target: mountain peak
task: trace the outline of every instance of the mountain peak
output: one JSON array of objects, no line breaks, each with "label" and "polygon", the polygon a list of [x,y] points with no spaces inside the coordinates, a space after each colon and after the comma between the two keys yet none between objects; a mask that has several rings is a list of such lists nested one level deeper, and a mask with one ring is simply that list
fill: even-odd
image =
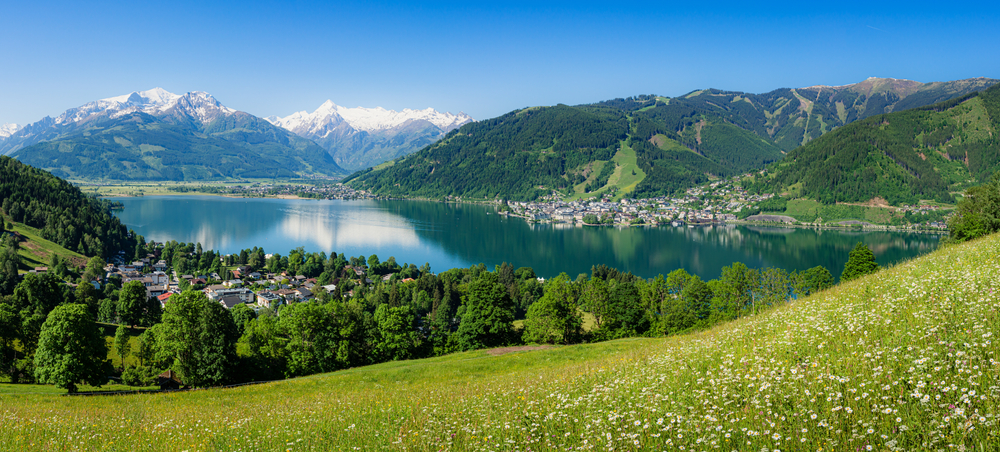
[{"label": "mountain peak", "polygon": [[5,138],[10,136],[17,132],[21,128],[18,124],[12,123],[8,123],[6,124],[0,125],[0,138]]},{"label": "mountain peak", "polygon": [[328,99],[317,108],[316,112],[325,111],[335,111],[339,107],[333,101]]}]

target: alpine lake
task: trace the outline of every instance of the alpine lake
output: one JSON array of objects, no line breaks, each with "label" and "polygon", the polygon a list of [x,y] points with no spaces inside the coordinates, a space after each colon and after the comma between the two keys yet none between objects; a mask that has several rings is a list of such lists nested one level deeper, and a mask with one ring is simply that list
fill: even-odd
[{"label": "alpine lake", "polygon": [[599,263],[648,278],[682,268],[705,279],[718,278],[723,267],[739,261],[753,268],[777,267],[792,271],[823,265],[838,278],[855,243],[863,242],[872,249],[880,265],[890,265],[932,251],[938,246],[940,235],[919,233],[768,227],[746,225],[598,227],[563,224],[532,224],[521,218],[498,215],[492,206],[421,201],[358,201],[223,197],[219,196],[150,196],[112,198],[125,206],[115,214],[131,229],[152,241],[200,242],[204,248],[228,254],[257,246],[269,253],[286,254],[299,246],[310,252],[345,253],[349,256],[369,256],[374,253],[383,261],[393,255],[398,263],[430,264],[433,272],[485,263],[490,269],[503,262],[533,268],[538,276],[549,278],[565,271],[572,279]]}]

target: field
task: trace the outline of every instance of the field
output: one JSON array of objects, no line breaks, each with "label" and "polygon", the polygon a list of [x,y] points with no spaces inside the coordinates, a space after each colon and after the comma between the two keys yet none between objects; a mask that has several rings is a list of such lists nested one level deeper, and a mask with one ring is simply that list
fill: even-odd
[{"label": "field", "polygon": [[423,360],[396,362],[256,386],[156,395],[77,398],[42,394],[0,395],[0,450],[381,450],[784,450],[993,450],[1000,441],[1000,364],[995,336],[1000,332],[1000,234],[966,244],[954,246],[766,312],[702,332],[666,338],[645,338],[499,354],[495,351],[476,351]]},{"label": "field", "polygon": [[[21,223],[14,223],[13,230],[21,234],[26,240],[19,243],[19,252],[22,262],[19,272],[25,272],[35,267],[44,266],[49,266],[51,255],[54,254],[67,261],[67,266],[71,268],[86,265],[88,259],[83,255],[66,249],[55,243],[42,238],[40,230]],[[7,220],[0,216],[0,219]]]},{"label": "field", "polygon": [[215,194],[210,192],[190,191],[182,192],[170,190],[173,188],[195,189],[203,186],[214,187],[241,186],[249,186],[255,183],[268,184],[310,184],[311,180],[303,179],[250,179],[237,181],[167,181],[139,182],[133,181],[114,184],[107,184],[95,185],[91,182],[79,180],[69,180],[75,184],[85,193],[92,193],[107,197],[124,196],[181,195],[196,195]]},{"label": "field", "polygon": [[[610,191],[616,191],[615,201],[619,200],[632,192],[638,184],[645,178],[646,174],[637,164],[637,157],[635,151],[622,142],[620,148],[612,158],[611,162],[596,161],[587,180],[575,186],[575,193],[565,200],[572,201],[602,196]],[[616,164],[614,171],[604,186],[592,193],[584,193],[584,187],[595,179],[603,167],[603,164]]]},{"label": "field", "polygon": [[895,209],[890,208],[843,204],[826,205],[814,200],[804,199],[788,200],[786,210],[783,214],[793,217],[802,222],[813,222],[821,219],[825,223],[834,223],[847,220],[856,220],[879,224],[889,224],[895,214]]}]

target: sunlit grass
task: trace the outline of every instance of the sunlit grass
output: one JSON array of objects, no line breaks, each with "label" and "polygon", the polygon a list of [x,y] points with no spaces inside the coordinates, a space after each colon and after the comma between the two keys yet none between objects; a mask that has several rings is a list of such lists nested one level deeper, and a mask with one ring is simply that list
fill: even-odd
[{"label": "sunlit grass", "polygon": [[490,356],[485,350],[429,359],[389,363],[258,386],[157,395],[75,398],[41,394],[0,395],[0,450],[388,450],[565,450],[572,449],[664,450],[992,450],[999,443],[1000,370],[994,338],[1000,328],[1000,235],[949,248],[765,313],[694,334],[666,338],[633,339]]}]

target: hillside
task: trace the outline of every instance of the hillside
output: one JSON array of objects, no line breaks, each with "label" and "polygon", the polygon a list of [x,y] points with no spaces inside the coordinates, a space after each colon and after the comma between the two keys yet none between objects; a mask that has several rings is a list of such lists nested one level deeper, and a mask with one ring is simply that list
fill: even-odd
[{"label": "hillside", "polygon": [[207,93],[198,92],[176,95],[158,88],[93,102],[68,110],[57,118],[47,118],[19,129],[0,143],[0,153],[14,157],[30,165],[48,170],[61,177],[95,180],[197,180],[228,178],[272,178],[300,176],[340,176],[346,173],[322,147],[255,116],[228,108]]},{"label": "hillside", "polygon": [[1000,85],[987,90],[925,107],[867,118],[839,129],[790,152],[786,158],[768,170],[768,176],[756,182],[758,190],[785,192],[825,202],[866,202],[878,197],[894,205],[916,203],[920,200],[954,201],[952,193],[988,180],[1000,165]]},{"label": "hillside", "polygon": [[[353,186],[385,194],[430,197],[454,196],[480,198],[532,199],[558,191],[566,195],[617,195],[630,193],[655,195],[707,181],[709,176],[728,176],[777,160],[782,154],[777,148],[747,132],[727,124],[714,122],[704,127],[704,133],[693,151],[674,139],[664,138],[653,112],[635,112],[608,105],[558,106],[518,110],[493,119],[466,125],[425,149],[377,168],[356,173],[347,179]],[[649,98],[651,108],[656,99]]]},{"label": "hillside", "polygon": [[790,151],[834,129],[864,118],[932,104],[982,90],[996,84],[998,80],[985,78],[966,79],[946,82],[923,83],[907,80],[872,77],[858,83],[840,86],[815,86],[793,89],[780,89],[761,94],[722,91],[713,89],[697,91],[670,101],[679,110],[689,108],[703,115],[716,115],[773,143],[784,151]]},{"label": "hillside", "polygon": [[9,157],[0,156],[0,207],[4,219],[24,225],[14,228],[29,237],[39,236],[47,241],[36,245],[41,248],[53,248],[52,244],[80,254],[72,257],[82,255],[109,258],[121,251],[131,256],[136,245],[136,237],[110,212],[108,202],[84,195],[77,187],[44,171],[31,167]]},{"label": "hillside", "polygon": [[999,349],[993,338],[1000,333],[1000,275],[993,262],[1000,249],[1000,236],[994,235],[971,243],[951,247],[767,312],[698,333],[658,339],[634,339],[502,354],[503,350],[469,352],[431,359],[394,362],[258,386],[156,396],[70,398],[41,394],[0,395],[6,410],[0,418],[0,443],[17,450],[91,449],[150,450],[204,449],[253,450],[341,448],[431,450],[614,448],[619,449],[697,449],[719,445],[725,450],[867,450],[987,449],[998,440],[1000,371],[994,359]]},{"label": "hillside", "polygon": [[960,96],[992,86],[997,80],[975,79],[926,84],[896,79],[870,79],[855,85],[776,90],[762,95],[703,89],[675,99],[648,95],[577,106],[534,107],[511,112],[500,117],[465,126],[419,152],[355,174],[346,179],[354,186],[393,196],[534,199],[557,192],[562,196],[574,198],[602,195],[646,197],[663,195],[720,177],[725,177],[761,168],[784,157],[784,153],[853,121],[902,108]]}]

